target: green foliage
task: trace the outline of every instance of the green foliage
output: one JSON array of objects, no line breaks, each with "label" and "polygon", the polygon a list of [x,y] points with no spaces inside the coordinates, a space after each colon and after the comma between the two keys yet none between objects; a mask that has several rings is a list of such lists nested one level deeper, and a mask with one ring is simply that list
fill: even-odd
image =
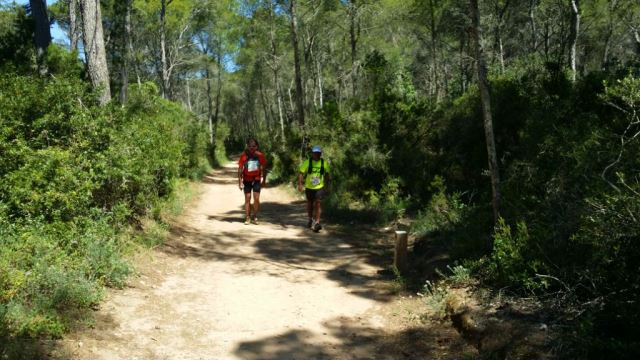
[{"label": "green foliage", "polygon": [[445,317],[446,307],[446,300],[449,292],[445,284],[441,282],[434,282],[427,280],[423,286],[421,292],[417,295],[422,297],[427,305],[437,316],[441,317]]},{"label": "green foliage", "polygon": [[531,244],[531,239],[526,224],[522,222],[518,222],[516,226],[515,233],[513,233],[510,225],[506,224],[505,220],[500,218],[493,236],[493,248],[489,270],[493,277],[504,283],[519,286],[523,286],[528,289],[533,290],[548,287],[547,279],[535,277],[538,273],[542,273],[547,270],[539,258],[529,253],[530,249],[528,248]]},{"label": "green foliage", "polygon": [[[589,336],[614,332],[618,342],[631,344],[624,334],[634,324],[640,323],[634,301],[640,285],[637,269],[640,259],[637,246],[640,184],[637,177],[640,149],[638,111],[640,104],[638,80],[632,74],[618,79],[619,72],[594,72],[572,84],[557,64],[535,60],[517,64],[502,75],[491,79],[494,125],[502,178],[503,218],[494,228],[492,224],[490,183],[487,174],[487,159],[478,89],[473,88],[450,102],[431,104],[414,91],[403,72],[387,62],[383,54],[374,52],[367,56],[364,66],[368,101],[355,103],[345,111],[329,101],[310,122],[311,142],[323,144],[332,163],[335,177],[334,195],[327,199],[327,216],[393,220],[408,210],[415,217],[410,229],[418,236],[448,246],[454,258],[467,260],[471,266],[456,270],[463,279],[467,268],[475,271],[489,283],[519,291],[535,292],[560,291],[584,303],[605,298],[607,303],[600,308],[584,310],[594,316]],[[624,314],[624,324],[610,320]],[[614,323],[625,331],[611,330]]]},{"label": "green foliage", "polygon": [[[94,268],[100,266],[99,260],[94,257],[86,257],[76,252],[83,249],[76,241],[88,242],[92,240],[90,235],[86,235],[79,229],[74,229],[70,232],[67,225],[62,223],[45,224],[31,221],[19,225],[7,226],[0,234],[0,266],[3,274],[0,278],[0,305],[4,313],[0,314],[1,330],[0,337],[22,335],[36,336],[45,335],[60,336],[65,327],[62,314],[67,311],[79,309],[87,310],[101,298],[101,290],[98,283],[93,281]],[[102,245],[96,242],[94,246]]]},{"label": "green foliage", "polygon": [[24,7],[18,6],[9,6],[5,7],[0,5],[0,65],[0,69],[11,66],[24,69],[28,69],[31,62],[31,58],[35,56],[35,48],[32,44],[33,32],[33,21],[27,17]]},{"label": "green foliage", "polygon": [[73,78],[80,78],[84,73],[84,66],[78,58],[78,51],[70,52],[57,44],[51,44],[47,50],[45,61],[46,66],[49,72],[62,76]]},{"label": "green foliage", "polygon": [[11,210],[15,217],[42,217],[48,220],[57,220],[68,221],[86,212],[91,202],[92,191],[96,188],[89,173],[75,171],[82,167],[69,151],[52,147],[34,151],[26,158],[23,165],[18,169],[6,175],[0,187],[4,193],[3,200]]},{"label": "green foliage", "polygon": [[447,264],[447,269],[449,270],[449,274],[447,274],[440,272],[439,273],[447,282],[454,286],[466,285],[470,283],[472,279],[472,271],[470,267],[467,267],[461,264],[456,264],[452,267]]},{"label": "green foliage", "polygon": [[[207,146],[206,132],[194,116],[176,105],[158,97],[154,86],[132,87],[129,102],[124,106],[97,107],[94,96],[87,85],[78,79],[77,61],[54,47],[49,53],[50,69],[61,73],[52,78],[36,78],[8,72],[0,75],[0,150],[2,154],[0,165],[0,338],[28,336],[61,336],[68,325],[69,313],[86,312],[101,299],[103,286],[123,286],[132,269],[123,256],[132,239],[128,225],[139,221],[170,196],[179,177],[199,177],[206,167],[205,153]],[[148,235],[139,236],[141,242],[152,247],[164,239],[163,225],[147,228]]]},{"label": "green foliage", "polygon": [[439,176],[435,176],[431,183],[431,187],[434,193],[427,206],[423,211],[419,212],[411,226],[411,230],[418,238],[423,237],[430,233],[438,231],[450,231],[461,222],[465,215],[466,206],[461,200],[461,195],[457,193],[452,195],[447,194],[443,178]]}]

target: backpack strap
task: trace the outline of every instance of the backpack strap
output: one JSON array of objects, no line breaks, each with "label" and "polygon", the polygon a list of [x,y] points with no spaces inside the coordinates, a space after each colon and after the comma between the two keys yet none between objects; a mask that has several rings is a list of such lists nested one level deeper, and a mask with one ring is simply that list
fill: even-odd
[{"label": "backpack strap", "polygon": [[[320,158],[321,166],[320,171],[320,175],[323,176],[325,171],[324,168],[324,159],[322,158]],[[308,168],[307,175],[310,175],[312,171],[312,160],[313,159],[309,158]]]}]

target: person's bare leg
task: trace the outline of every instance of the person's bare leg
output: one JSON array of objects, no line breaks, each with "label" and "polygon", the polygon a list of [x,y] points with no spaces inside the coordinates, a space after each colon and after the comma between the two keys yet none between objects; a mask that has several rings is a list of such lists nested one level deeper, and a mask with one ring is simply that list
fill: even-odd
[{"label": "person's bare leg", "polygon": [[311,201],[307,200],[307,210],[308,216],[310,219],[313,218],[313,205],[314,205],[313,201]]},{"label": "person's bare leg", "polygon": [[245,218],[250,218],[251,210],[251,203],[250,205],[251,199],[251,193],[245,193]]},{"label": "person's bare leg", "polygon": [[307,227],[311,228],[313,225],[312,218],[313,220],[313,201],[307,200],[306,203],[308,218],[308,222]]},{"label": "person's bare leg", "polygon": [[253,219],[257,219],[257,215],[259,211],[260,207],[260,192],[254,192],[253,195],[254,202],[253,203]]},{"label": "person's bare leg", "polygon": [[316,223],[320,223],[321,215],[321,200],[315,200],[314,204],[315,210],[315,221]]}]

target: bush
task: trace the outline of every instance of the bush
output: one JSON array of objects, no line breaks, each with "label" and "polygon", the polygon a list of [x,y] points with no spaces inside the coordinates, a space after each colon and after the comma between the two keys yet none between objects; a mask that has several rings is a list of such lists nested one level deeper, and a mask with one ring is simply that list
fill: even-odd
[{"label": "bush", "polygon": [[0,159],[0,338],[27,336],[60,336],[67,327],[70,313],[84,312],[100,300],[103,286],[123,286],[132,269],[122,256],[132,240],[129,228],[131,223],[138,223],[163,199],[169,198],[178,177],[198,177],[205,169],[206,132],[194,117],[176,105],[158,97],[154,86],[148,84],[131,90],[130,102],[123,108],[117,105],[99,107],[87,85],[76,78],[75,65],[61,53],[53,49],[50,60],[62,74],[51,78],[37,78],[10,73],[0,74],[0,151],[3,155]]},{"label": "bush", "polygon": [[541,273],[546,273],[546,269],[542,261],[530,251],[531,241],[525,222],[517,222],[515,234],[509,225],[502,219],[500,219],[493,236],[493,250],[491,254],[491,260],[489,268],[490,276],[498,281],[502,284],[506,284],[518,287],[523,285],[526,289],[535,290],[548,287],[548,282],[546,278],[536,276]]}]

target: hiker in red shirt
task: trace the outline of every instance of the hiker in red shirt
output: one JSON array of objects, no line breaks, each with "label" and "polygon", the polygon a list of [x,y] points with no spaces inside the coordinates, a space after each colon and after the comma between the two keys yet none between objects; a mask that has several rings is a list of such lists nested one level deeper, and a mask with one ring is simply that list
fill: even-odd
[{"label": "hiker in red shirt", "polygon": [[[262,152],[257,151],[258,143],[256,139],[250,138],[247,142],[247,147],[239,159],[238,176],[239,186],[240,190],[244,190],[245,200],[245,220],[244,224],[247,225],[251,222],[257,225],[258,221],[257,216],[260,204],[259,199],[262,184],[266,185],[266,178],[267,174],[266,169],[267,162],[265,157]],[[251,206],[251,196],[252,190],[254,202],[253,207]]]}]

